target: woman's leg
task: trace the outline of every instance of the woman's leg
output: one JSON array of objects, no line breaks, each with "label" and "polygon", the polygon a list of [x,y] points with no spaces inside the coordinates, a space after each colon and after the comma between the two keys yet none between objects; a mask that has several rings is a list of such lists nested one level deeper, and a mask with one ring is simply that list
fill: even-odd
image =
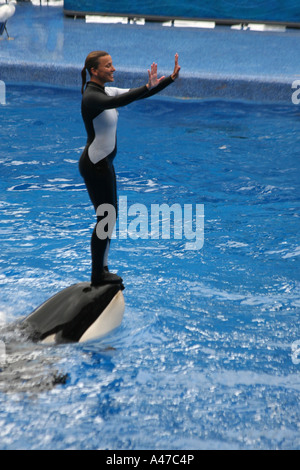
[{"label": "woman's leg", "polygon": [[[80,170],[83,177],[91,200],[94,206],[96,213],[99,206],[103,204],[110,204],[117,212],[116,185],[116,179],[114,169],[111,161],[106,158],[102,160],[96,165],[90,162],[87,155],[80,163]],[[110,237],[111,233],[107,230],[107,235],[99,237],[97,233],[97,225],[106,217],[106,213],[102,215],[97,215],[97,222],[92,235],[91,243],[92,265],[92,274],[91,279],[92,285],[99,285],[105,282],[122,282],[121,278],[108,272],[107,265],[107,260],[110,243]]]}]

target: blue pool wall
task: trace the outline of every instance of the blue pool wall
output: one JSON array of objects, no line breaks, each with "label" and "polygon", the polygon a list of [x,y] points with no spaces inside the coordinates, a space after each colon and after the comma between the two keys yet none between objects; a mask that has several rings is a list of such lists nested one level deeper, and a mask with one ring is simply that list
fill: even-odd
[{"label": "blue pool wall", "polygon": [[[225,99],[251,101],[292,103],[291,99],[293,92],[290,81],[286,82],[275,79],[267,82],[262,78],[257,78],[214,76],[206,77],[199,74],[190,75],[182,73],[181,78],[170,87],[162,92],[160,95],[177,98],[196,99]],[[80,67],[59,65],[19,64],[17,68],[10,64],[2,64],[1,68],[0,77],[3,81],[16,82],[31,82],[71,88],[81,88]],[[118,70],[118,86],[129,88],[134,87],[145,81],[145,73],[139,70],[125,71],[127,70]]]},{"label": "blue pool wall", "polygon": [[300,22],[300,15],[299,0],[270,0],[266,1],[256,0],[250,1],[244,0],[165,0],[158,2],[153,2],[153,0],[114,0],[113,2],[110,0],[64,0],[64,10],[71,11],[95,13],[108,13],[142,15],[154,17],[206,18],[225,19],[247,19],[260,21],[293,22]]},{"label": "blue pool wall", "polygon": [[213,29],[185,27],[165,27],[158,23],[147,22],[144,26],[133,24],[87,24],[84,18],[71,18],[64,15],[63,6],[52,7],[48,6],[39,7],[27,2],[17,4],[16,12],[7,25],[9,33],[15,40],[8,41],[4,38],[0,43],[0,79],[6,83],[13,82],[28,82],[81,89],[81,78],[80,74],[85,58],[90,51],[97,49],[108,50],[112,55],[117,71],[115,75],[115,85],[121,87],[131,87],[138,86],[146,80],[149,63],[154,60],[158,62],[160,74],[167,74],[172,72],[175,51],[179,53],[181,70],[179,79],[162,93],[168,96],[192,99],[227,99],[266,102],[277,102],[292,103],[293,85],[299,79],[300,49],[298,45],[300,37],[300,29],[288,28],[284,31],[260,31],[234,30],[227,26],[217,26]]}]

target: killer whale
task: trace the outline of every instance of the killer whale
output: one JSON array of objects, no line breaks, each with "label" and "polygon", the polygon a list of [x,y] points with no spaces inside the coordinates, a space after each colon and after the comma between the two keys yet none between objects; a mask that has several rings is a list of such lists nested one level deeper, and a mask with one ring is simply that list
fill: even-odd
[{"label": "killer whale", "polygon": [[46,343],[54,343],[83,342],[97,339],[106,335],[115,329],[121,324],[125,308],[125,303],[123,293],[124,288],[123,284],[107,284],[96,287],[92,287],[90,283],[86,282],[82,282],[66,288],[54,295],[35,310],[27,317],[23,321],[23,326],[28,332],[28,336],[32,341]]},{"label": "killer whale", "polygon": [[56,364],[61,360],[62,349],[54,346],[64,343],[72,343],[77,342],[89,345],[88,342],[102,338],[115,329],[121,324],[125,308],[125,302],[122,292],[124,288],[123,284],[107,284],[100,287],[92,287],[87,281],[65,288],[50,298],[28,316],[20,318],[12,323],[0,324],[0,393],[25,393],[34,396],[44,391],[50,390],[56,386],[66,384],[70,375]]}]

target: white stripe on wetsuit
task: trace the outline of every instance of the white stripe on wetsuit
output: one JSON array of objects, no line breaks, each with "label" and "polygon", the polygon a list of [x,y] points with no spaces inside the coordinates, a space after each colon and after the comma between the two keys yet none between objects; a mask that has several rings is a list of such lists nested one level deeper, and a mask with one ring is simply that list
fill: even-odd
[{"label": "white stripe on wetsuit", "polygon": [[[91,161],[95,164],[105,158],[113,152],[116,144],[116,136],[118,117],[118,113],[117,109],[106,109],[93,119],[93,124],[95,133],[95,137],[88,150],[88,154]],[[105,93],[109,96],[117,96],[129,91],[129,89],[122,89],[114,87],[105,87]]]}]

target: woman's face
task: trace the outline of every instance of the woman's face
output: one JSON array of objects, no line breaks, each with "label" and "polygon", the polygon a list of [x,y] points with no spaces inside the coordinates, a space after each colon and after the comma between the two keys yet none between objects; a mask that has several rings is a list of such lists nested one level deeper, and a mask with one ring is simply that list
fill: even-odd
[{"label": "woman's face", "polygon": [[114,81],[114,77],[113,75],[116,69],[114,67],[112,63],[112,59],[110,55],[99,57],[98,66],[96,70],[95,68],[91,69],[93,77],[97,79],[100,83],[104,85],[105,83]]}]

